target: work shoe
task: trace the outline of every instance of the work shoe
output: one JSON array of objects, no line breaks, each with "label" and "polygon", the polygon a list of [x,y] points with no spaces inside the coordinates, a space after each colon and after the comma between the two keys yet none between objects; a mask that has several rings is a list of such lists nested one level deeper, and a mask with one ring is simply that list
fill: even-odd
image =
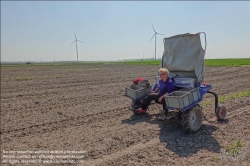
[{"label": "work shoe", "polygon": [[135,112],[138,113],[143,114],[147,112],[141,108],[138,109],[137,108]]},{"label": "work shoe", "polygon": [[160,114],[158,118],[160,120],[166,120],[166,110],[162,110],[161,109]]}]

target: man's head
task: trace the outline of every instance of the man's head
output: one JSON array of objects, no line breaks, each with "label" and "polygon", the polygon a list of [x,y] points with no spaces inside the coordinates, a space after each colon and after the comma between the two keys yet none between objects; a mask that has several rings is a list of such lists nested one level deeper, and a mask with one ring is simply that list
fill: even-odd
[{"label": "man's head", "polygon": [[161,79],[164,80],[168,78],[169,72],[166,68],[160,68],[159,70],[159,74]]}]

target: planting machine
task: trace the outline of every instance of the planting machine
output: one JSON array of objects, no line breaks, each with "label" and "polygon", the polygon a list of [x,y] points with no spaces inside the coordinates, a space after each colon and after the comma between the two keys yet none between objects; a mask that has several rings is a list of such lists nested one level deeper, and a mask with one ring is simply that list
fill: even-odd
[{"label": "planting machine", "polygon": [[[177,35],[166,38],[165,37],[163,41],[164,45],[164,50],[160,66],[160,68],[167,68],[169,71],[169,77],[174,81],[175,85],[175,91],[165,96],[166,106],[167,104],[168,113],[173,112],[177,112],[172,116],[168,116],[168,119],[174,119],[172,118],[182,119],[182,123],[183,127],[186,132],[194,132],[200,129],[202,122],[203,118],[202,107],[198,104],[203,100],[203,96],[208,93],[212,94],[215,99],[214,105],[215,113],[217,120],[224,120],[226,115],[226,106],[218,106],[218,97],[216,93],[211,91],[212,85],[203,82],[205,72],[204,71],[204,60],[207,43],[206,42],[206,35],[203,31],[198,33],[192,34],[189,33]],[[156,77],[156,83],[152,86],[140,84],[141,81],[125,87],[125,95],[132,99],[131,109],[134,110],[140,107],[143,100],[156,86],[160,78],[159,79],[159,72]],[[205,48],[202,47],[201,40],[201,34],[204,34],[205,43]]]}]

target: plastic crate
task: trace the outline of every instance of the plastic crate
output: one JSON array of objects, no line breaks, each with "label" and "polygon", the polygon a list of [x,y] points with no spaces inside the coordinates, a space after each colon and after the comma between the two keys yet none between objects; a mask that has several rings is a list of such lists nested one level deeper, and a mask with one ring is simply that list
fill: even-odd
[{"label": "plastic crate", "polygon": [[145,96],[150,93],[151,89],[151,86],[147,88],[145,88],[135,84],[131,84],[133,85],[125,86],[125,96],[127,96],[134,99],[137,99],[142,97]]},{"label": "plastic crate", "polygon": [[191,93],[187,91],[175,91],[171,93],[167,96],[165,96],[165,101],[167,106],[170,107],[174,108],[178,108],[182,109],[188,106],[193,103],[193,98]]},{"label": "plastic crate", "polygon": [[174,78],[175,85],[176,87],[185,88],[195,88],[196,82],[194,78],[187,78],[181,77],[178,77]]},{"label": "plastic crate", "polygon": [[193,98],[193,102],[194,102],[198,101],[201,97],[199,91],[199,89],[197,88],[192,88],[194,89],[191,88],[189,89],[182,89],[178,91],[186,91],[190,92]]}]

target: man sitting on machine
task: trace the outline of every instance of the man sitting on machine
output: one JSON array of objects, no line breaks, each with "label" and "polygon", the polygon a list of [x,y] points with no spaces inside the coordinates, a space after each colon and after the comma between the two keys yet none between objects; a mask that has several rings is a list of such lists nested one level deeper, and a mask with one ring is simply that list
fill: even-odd
[{"label": "man sitting on machine", "polygon": [[163,104],[163,111],[162,111],[160,116],[159,117],[160,120],[164,120],[166,119],[167,111],[168,111],[166,108],[165,95],[166,95],[174,91],[174,82],[168,77],[169,75],[169,71],[165,68],[160,68],[159,71],[160,79],[155,90],[151,91],[151,92],[148,96],[147,95],[143,101],[142,105],[143,106],[138,109],[136,109],[136,113],[146,113],[146,109],[147,109],[151,102],[151,100],[155,100],[156,104],[157,103]]}]

